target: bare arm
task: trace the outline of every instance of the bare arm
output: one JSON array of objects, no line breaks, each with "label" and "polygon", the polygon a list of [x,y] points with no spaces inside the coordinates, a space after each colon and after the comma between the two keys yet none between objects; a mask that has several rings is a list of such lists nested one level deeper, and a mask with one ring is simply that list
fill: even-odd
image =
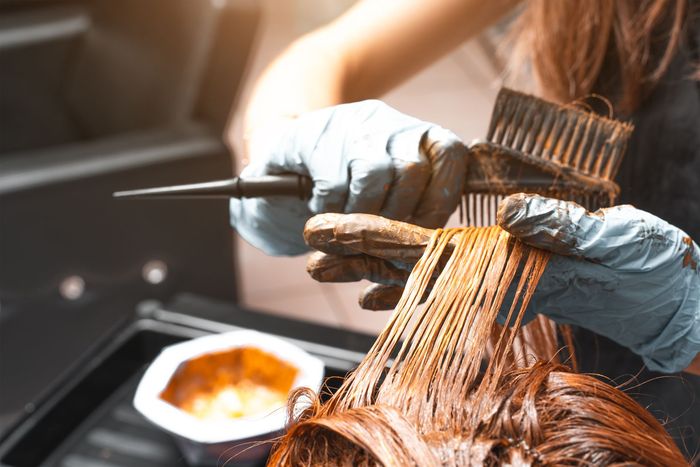
[{"label": "bare arm", "polygon": [[684,370],[685,372],[700,376],[700,354],[698,354],[693,360],[689,366]]},{"label": "bare arm", "polygon": [[345,102],[350,102],[379,96],[439,58],[496,21],[514,7],[520,0],[493,0],[486,2],[474,0],[362,0],[337,20],[297,40],[272,63],[257,82],[246,110],[244,129],[246,135],[261,125],[277,119],[293,117],[299,113]]}]

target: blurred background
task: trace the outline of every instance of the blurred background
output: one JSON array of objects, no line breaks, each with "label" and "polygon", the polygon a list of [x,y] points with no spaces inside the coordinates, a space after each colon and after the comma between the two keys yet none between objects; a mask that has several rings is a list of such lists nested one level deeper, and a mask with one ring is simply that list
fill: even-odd
[{"label": "blurred background", "polygon": [[[374,334],[386,321],[386,314],[361,311],[356,298],[364,284],[317,284],[305,275],[305,257],[272,259],[241,241],[228,224],[227,203],[219,201],[140,202],[111,200],[111,193],[116,190],[228,178],[241,164],[240,112],[253,82],[268,62],[295,38],[342,13],[354,2],[347,0],[0,0],[0,434],[21,411],[32,411],[32,403],[69,366],[135,311],[138,304],[151,300],[166,303],[179,294],[187,293],[239,304],[258,311]],[[382,98],[400,111],[451,129],[467,141],[485,135],[500,70],[488,37],[480,36]],[[223,137],[229,124],[233,141]]]}]

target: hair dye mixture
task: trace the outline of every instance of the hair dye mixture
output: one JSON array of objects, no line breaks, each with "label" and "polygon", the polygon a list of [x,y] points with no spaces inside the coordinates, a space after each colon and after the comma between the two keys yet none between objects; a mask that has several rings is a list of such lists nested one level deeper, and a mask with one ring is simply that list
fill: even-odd
[{"label": "hair dye mixture", "polygon": [[298,373],[298,369],[270,354],[252,347],[243,347],[224,351],[210,353],[185,361],[177,370],[160,396],[164,400],[200,419],[207,420],[216,420],[245,417],[265,413],[285,405],[290,390]]}]

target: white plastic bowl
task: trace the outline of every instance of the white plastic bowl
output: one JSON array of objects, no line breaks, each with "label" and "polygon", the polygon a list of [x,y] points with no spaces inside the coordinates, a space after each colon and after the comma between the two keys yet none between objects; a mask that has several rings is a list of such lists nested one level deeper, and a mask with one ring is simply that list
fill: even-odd
[{"label": "white plastic bowl", "polygon": [[324,366],[321,360],[312,356],[297,346],[277,337],[255,331],[242,330],[198,338],[165,348],[149,367],[140,382],[134,398],[134,407],[153,423],[174,435],[188,462],[193,465],[220,465],[232,457],[234,463],[258,461],[269,452],[270,444],[256,445],[257,442],[271,439],[282,433],[287,421],[286,407],[281,407],[264,414],[236,419],[211,421],[199,419],[161,399],[160,395],[181,363],[201,355],[243,347],[253,347],[264,351],[294,366],[299,370],[291,388],[308,387],[318,392],[324,375]]}]

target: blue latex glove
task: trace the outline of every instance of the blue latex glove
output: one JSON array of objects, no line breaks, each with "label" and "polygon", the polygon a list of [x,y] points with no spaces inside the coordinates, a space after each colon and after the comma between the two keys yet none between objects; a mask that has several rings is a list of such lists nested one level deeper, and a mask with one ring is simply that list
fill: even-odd
[{"label": "blue latex glove", "polygon": [[308,250],[302,236],[304,224],[314,214],[325,212],[358,212],[376,214],[429,227],[443,226],[458,204],[466,174],[466,147],[454,134],[440,127],[405,115],[376,99],[314,111],[269,129],[264,141],[255,147],[251,164],[242,171],[241,178],[268,174],[295,173],[310,176],[314,182],[313,196],[308,202],[283,197],[232,199],[230,205],[231,223],[245,240],[269,254],[280,255],[300,254]]},{"label": "blue latex glove", "polygon": [[575,324],[609,338],[639,354],[650,369],[665,372],[677,372],[686,368],[700,351],[700,249],[683,231],[652,215],[628,205],[614,207],[590,213],[576,204],[532,195],[519,194],[506,198],[499,208],[499,225],[526,243],[556,253],[551,259],[534,295],[529,309],[542,313],[562,324]]}]

